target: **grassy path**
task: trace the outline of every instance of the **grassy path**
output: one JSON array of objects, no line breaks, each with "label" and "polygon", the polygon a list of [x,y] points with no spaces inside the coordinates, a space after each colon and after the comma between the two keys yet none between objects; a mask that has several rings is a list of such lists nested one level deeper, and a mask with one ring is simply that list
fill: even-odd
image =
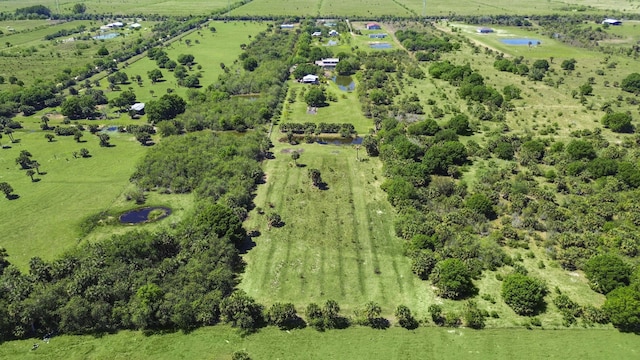
[{"label": "grassy path", "polygon": [[[408,259],[402,255],[401,241],[393,236],[393,211],[379,187],[377,176],[382,168],[379,160],[375,158],[357,161],[354,147],[348,146],[306,144],[294,146],[277,142],[274,151],[276,158],[265,163],[267,182],[259,188],[255,202],[257,207],[280,214],[285,223],[284,227],[268,229],[265,216],[252,211],[246,224],[247,228],[261,231],[261,236],[255,238],[256,246],[244,256],[248,264],[240,286],[259,301],[268,305],[277,301],[292,302],[301,310],[309,303],[335,299],[348,312],[370,300],[380,303],[388,315],[401,302],[417,309],[427,305],[422,302],[428,292],[426,284],[411,275]],[[308,168],[318,168],[328,189],[320,190],[312,187],[307,175]],[[294,166],[290,155],[292,151],[301,151],[299,167]]]},{"label": "grassy path", "polygon": [[48,343],[40,343],[39,350],[31,351],[34,340],[13,341],[0,345],[0,359],[125,359],[129,360],[144,359],[230,359],[234,351],[245,350],[254,359],[458,359],[581,359],[637,359],[640,352],[640,344],[636,335],[620,333],[614,330],[551,330],[493,329],[478,331],[465,329],[421,328],[414,331],[395,328],[382,331],[358,327],[321,333],[311,329],[298,330],[287,332],[272,328],[262,329],[259,333],[242,338],[236,331],[225,326],[203,328],[186,334],[178,332],[160,335],[145,336],[139,332],[124,331],[116,334],[98,337],[86,336],[65,336],[55,337]]}]

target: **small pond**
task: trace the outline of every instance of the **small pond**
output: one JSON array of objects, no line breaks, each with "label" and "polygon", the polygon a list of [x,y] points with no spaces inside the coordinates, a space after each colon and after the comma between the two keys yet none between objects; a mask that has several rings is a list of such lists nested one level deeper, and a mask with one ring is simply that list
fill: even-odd
[{"label": "small pond", "polygon": [[129,211],[120,215],[119,219],[121,223],[126,224],[135,224],[151,222],[159,220],[168,216],[171,214],[171,209],[166,207],[147,207],[145,208],[137,209]]},{"label": "small pond", "polygon": [[340,90],[345,91],[353,91],[355,88],[355,82],[354,82],[352,77],[350,76],[344,76],[338,75],[340,76],[334,76],[332,80],[336,83]]},{"label": "small pond", "polygon": [[316,139],[316,143],[323,145],[358,145],[362,144],[363,138],[359,137],[353,138],[344,138],[340,137],[338,138],[320,138]]},{"label": "small pond", "polygon": [[107,33],[109,34],[97,35],[99,36],[94,36],[93,39],[98,40],[105,40],[112,39],[120,35],[117,33]]},{"label": "small pond", "polygon": [[380,42],[376,43],[370,43],[369,46],[370,48],[377,49],[388,49],[392,48],[392,45],[390,43],[384,42]]},{"label": "small pond", "polygon": [[338,41],[334,40],[330,40],[324,45],[327,46],[334,46],[338,45]]},{"label": "small pond", "polygon": [[501,39],[500,41],[505,44],[510,45],[529,45],[531,42],[531,45],[540,45],[541,43],[540,41],[536,39],[518,38],[513,38],[511,39]]}]

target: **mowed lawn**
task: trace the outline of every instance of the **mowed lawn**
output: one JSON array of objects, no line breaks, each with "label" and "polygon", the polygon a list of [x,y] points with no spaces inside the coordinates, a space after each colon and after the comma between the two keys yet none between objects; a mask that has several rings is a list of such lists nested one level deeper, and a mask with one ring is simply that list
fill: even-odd
[{"label": "mowed lawn", "polygon": [[[382,306],[385,314],[389,315],[398,304],[405,304],[416,310],[432,303],[432,296],[427,285],[411,273],[409,259],[403,255],[401,240],[394,236],[393,227],[394,211],[380,188],[381,162],[376,158],[368,159],[363,148],[358,155],[367,161],[356,161],[356,148],[349,146],[311,144],[293,146],[277,142],[274,151],[276,159],[265,161],[266,184],[259,186],[254,204],[268,213],[275,212],[282,216],[285,226],[268,229],[265,215],[260,215],[254,209],[245,224],[247,230],[257,230],[262,234],[253,239],[257,245],[245,255],[247,266],[240,287],[263,304],[269,305],[275,302],[292,302],[301,310],[309,303],[335,299],[350,316],[355,308],[369,301],[376,301]],[[320,170],[327,189],[321,190],[312,186],[306,173],[312,167]],[[291,154],[294,150],[300,152],[299,167],[292,166]]]},{"label": "mowed lawn", "polygon": [[[11,147],[0,150],[0,182],[8,182],[20,197],[14,200],[7,200],[4,196],[0,196],[0,232],[2,236],[0,246],[7,249],[10,262],[23,269],[27,269],[30,257],[37,256],[47,260],[52,260],[68,249],[80,243],[79,225],[85,217],[108,209],[129,184],[128,180],[134,170],[136,164],[146,150],[129,134],[110,133],[113,148],[100,147],[98,138],[86,131],[80,143],[75,142],[72,136],[65,137],[57,136],[54,142],[47,142],[37,124],[28,124],[25,129],[16,131],[13,136],[21,142],[11,144],[7,136],[3,136],[2,144]],[[47,174],[34,176],[39,182],[33,182],[15,162],[21,150],[28,150],[41,165],[39,170]],[[90,151],[91,158],[73,158],[72,153],[86,147]]]},{"label": "mowed lawn", "polygon": [[[282,122],[304,123],[309,122],[317,124],[322,123],[349,123],[353,124],[357,133],[361,135],[367,134],[373,127],[373,121],[365,117],[360,109],[360,105],[356,91],[343,91],[330,78],[326,85],[327,93],[333,93],[338,100],[335,102],[328,101],[326,106],[317,108],[317,113],[307,113],[308,107],[304,100],[303,90],[306,93],[314,85],[297,83],[296,81],[290,81],[289,98],[292,98],[292,91],[295,91],[295,103],[285,103],[285,113]],[[357,86],[357,80],[353,79]]]},{"label": "mowed lawn", "polygon": [[640,353],[640,342],[634,334],[621,333],[615,330],[551,330],[495,329],[476,330],[423,327],[411,332],[397,327],[386,330],[376,330],[360,327],[322,332],[309,328],[303,330],[281,331],[275,328],[262,329],[256,334],[243,337],[237,331],[226,326],[205,327],[186,334],[180,332],[147,336],[139,332],[123,331],[113,335],[97,336],[65,336],[55,337],[48,343],[40,342],[38,350],[31,351],[34,340],[11,341],[0,345],[0,358],[16,360],[29,359],[84,359],[133,360],[152,359],[156,360],[193,359],[231,359],[234,351],[245,350],[254,360],[273,359],[386,359],[493,359],[497,360],[530,359],[564,359],[568,360],[607,359],[637,359]]}]

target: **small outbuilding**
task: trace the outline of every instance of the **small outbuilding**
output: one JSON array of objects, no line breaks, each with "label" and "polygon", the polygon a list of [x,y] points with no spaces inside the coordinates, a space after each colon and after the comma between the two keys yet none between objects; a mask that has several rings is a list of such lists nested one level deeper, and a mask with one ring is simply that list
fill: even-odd
[{"label": "small outbuilding", "polygon": [[322,32],[318,31],[314,32],[310,35],[314,37],[318,37],[322,36]]},{"label": "small outbuilding", "polygon": [[622,25],[622,21],[615,19],[608,18],[608,19],[603,20],[602,23],[603,25],[607,24],[608,25],[618,26]]},{"label": "small outbuilding", "polygon": [[330,35],[328,36],[339,36],[339,32],[335,30],[330,30],[328,34]]},{"label": "small outbuilding", "polygon": [[283,29],[293,29],[294,27],[294,25],[292,24],[282,24],[279,26]]},{"label": "small outbuilding", "polygon": [[366,24],[366,29],[369,30],[380,30],[381,28],[381,27],[378,23],[372,22]]},{"label": "small outbuilding", "polygon": [[372,38],[378,38],[376,39],[386,38],[387,36],[388,35],[383,33],[380,33],[376,34],[370,34],[369,37]]},{"label": "small outbuilding", "polygon": [[493,33],[494,31],[493,29],[485,27],[482,27],[477,29],[477,32],[483,34]]},{"label": "small outbuilding", "polygon": [[132,23],[134,24],[130,24],[129,27],[133,29],[136,29],[141,28],[141,24],[137,23]]},{"label": "small outbuilding", "polygon": [[130,108],[130,110],[140,115],[144,114],[145,104],[146,103],[134,103]]},{"label": "small outbuilding", "polygon": [[316,75],[312,74],[308,74],[303,77],[301,82],[303,83],[307,83],[316,84],[319,82],[319,77]]}]

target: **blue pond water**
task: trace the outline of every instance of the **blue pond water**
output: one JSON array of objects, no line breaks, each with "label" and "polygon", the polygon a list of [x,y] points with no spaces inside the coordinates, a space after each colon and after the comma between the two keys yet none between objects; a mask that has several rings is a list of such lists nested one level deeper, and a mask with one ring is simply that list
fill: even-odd
[{"label": "blue pond water", "polygon": [[355,83],[352,78],[351,76],[334,76],[332,80],[336,83],[340,90],[345,91],[353,91],[355,88]]},{"label": "blue pond water", "polygon": [[105,40],[112,39],[120,35],[117,33],[107,33],[109,34],[97,35],[99,36],[94,36],[93,39],[100,40]]},{"label": "blue pond water", "polygon": [[134,224],[143,223],[149,221],[148,217],[152,210],[163,210],[165,214],[153,220],[158,220],[163,218],[171,214],[171,209],[164,207],[148,207],[146,208],[138,209],[130,211],[121,215],[119,219],[121,223],[130,224]]},{"label": "blue pond water", "polygon": [[324,45],[327,46],[336,46],[338,43],[338,41],[334,40],[330,40]]},{"label": "blue pond water", "polygon": [[531,42],[532,45],[538,45],[542,42],[536,39],[516,38],[514,39],[501,39],[500,41],[505,44],[510,45],[527,45]]},{"label": "blue pond water", "polygon": [[388,49],[392,48],[392,45],[389,43],[383,42],[379,42],[381,43],[375,43],[368,45],[371,47],[369,48],[378,49]]}]

